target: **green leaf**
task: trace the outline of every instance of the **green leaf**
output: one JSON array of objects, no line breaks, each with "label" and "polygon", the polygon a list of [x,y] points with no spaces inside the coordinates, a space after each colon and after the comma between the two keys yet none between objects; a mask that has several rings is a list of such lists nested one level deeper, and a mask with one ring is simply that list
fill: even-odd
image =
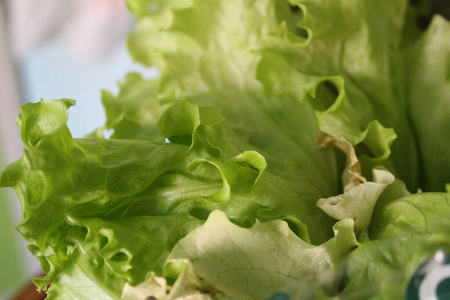
[{"label": "green leaf", "polygon": [[[103,300],[110,300],[115,299],[111,295],[104,291],[105,287],[100,281],[95,281],[91,279],[88,273],[93,271],[96,268],[91,268],[85,265],[82,268],[79,263],[64,265],[64,272],[58,273],[58,280],[52,281],[52,285],[48,291],[46,299],[52,300],[53,299],[66,299],[70,300],[83,299],[92,300],[96,299]],[[100,278],[111,284],[118,284],[123,285],[123,282],[114,281],[110,276],[103,276]],[[35,278],[34,282],[39,287],[43,288],[43,285],[49,282],[42,282],[37,278]],[[99,268],[95,271],[100,272],[101,268]]]},{"label": "green leaf", "polygon": [[448,217],[450,214],[450,193],[421,193],[387,201],[380,202],[373,216],[373,220],[370,229],[369,227],[371,239],[380,239],[405,233],[412,232],[427,234],[442,230],[444,228],[450,226],[450,221]]},{"label": "green leaf", "polygon": [[341,195],[319,199],[317,205],[329,215],[338,220],[349,218],[353,219],[355,222],[355,228],[362,230],[367,229],[370,224],[374,208],[380,196],[387,186],[394,181],[394,176],[386,170],[374,170],[374,182],[365,182],[358,185]]},{"label": "green leaf", "polygon": [[[343,137],[355,144],[362,140],[370,123],[376,120],[385,128],[393,128],[397,136],[397,140],[392,146],[392,154],[390,158],[392,165],[391,171],[405,181],[411,190],[416,190],[418,169],[416,143],[406,110],[407,100],[404,90],[403,65],[400,48],[402,29],[407,2],[403,0],[370,2],[358,0],[352,1],[307,1],[292,1],[302,11],[303,17],[297,25],[309,34],[306,39],[298,39],[299,34],[281,26],[278,35],[272,35],[265,39],[258,76],[270,95],[297,95],[297,99],[302,102],[306,101],[314,107],[321,131],[336,138]],[[412,149],[407,154],[403,149]]]},{"label": "green leaf", "polygon": [[21,130],[21,136],[25,146],[30,147],[36,146],[41,140],[47,136],[51,136],[56,132],[67,130],[66,123],[68,119],[67,108],[75,104],[75,100],[69,100],[66,99],[58,101],[45,101],[41,100],[38,105],[33,103],[26,103],[21,109],[21,115],[17,118],[17,122]]},{"label": "green leaf", "polygon": [[353,230],[353,221],[349,219],[344,220],[334,225],[335,237],[320,246],[314,246],[301,240],[291,231],[286,223],[278,220],[266,223],[256,223],[252,228],[241,228],[228,221],[226,215],[219,211],[213,211],[204,225],[193,231],[178,243],[171,253],[170,258],[186,258],[190,260],[197,274],[202,278],[206,278],[208,282],[231,299],[264,299],[278,291],[286,289],[293,294],[299,293],[298,287],[305,287],[302,296],[304,298],[314,294],[314,288],[325,287],[330,288],[336,284],[327,272],[331,272],[357,244]]},{"label": "green leaf", "polygon": [[450,251],[450,243],[448,238],[449,226],[444,230],[440,230],[427,234],[406,233],[402,235],[391,237],[369,242],[361,243],[357,249],[349,255],[347,276],[351,279],[340,296],[340,299],[404,299],[407,285],[415,272],[420,265],[432,257],[439,250]]},{"label": "green leaf", "polygon": [[167,106],[161,106],[155,101],[159,80],[144,80],[140,74],[132,73],[127,75],[125,79],[119,83],[120,93],[116,96],[107,91],[102,91],[102,101],[107,119],[106,128],[115,130],[110,138],[123,139],[141,139],[150,138],[157,140],[160,136],[160,132],[156,124],[160,117],[162,112]]},{"label": "green leaf", "polygon": [[450,213],[450,194],[438,193],[422,193],[378,203],[369,228],[369,236],[372,241],[362,242],[356,250],[349,255],[348,268],[348,275],[350,280],[342,295],[342,299],[353,299],[354,297],[368,299],[403,299],[406,287],[414,273],[420,265],[430,258],[439,250],[450,251],[450,241],[447,236],[450,231],[450,221],[448,217]]},{"label": "green leaf", "polygon": [[423,36],[405,51],[406,61],[406,68],[407,92],[410,103],[408,107],[417,137],[420,151],[421,167],[421,188],[425,191],[444,191],[446,183],[450,182],[450,136],[449,132],[450,124],[450,86],[449,82],[450,56],[450,23],[442,17],[436,16]]}]

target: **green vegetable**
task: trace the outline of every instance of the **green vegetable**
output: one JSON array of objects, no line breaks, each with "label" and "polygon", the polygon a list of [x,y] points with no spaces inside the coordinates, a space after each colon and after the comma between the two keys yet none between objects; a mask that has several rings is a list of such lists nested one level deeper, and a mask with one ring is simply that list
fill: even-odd
[{"label": "green vegetable", "polygon": [[[72,100],[51,100],[22,106],[18,122],[25,147],[22,159],[6,167],[0,175],[0,186],[14,188],[23,204],[23,219],[18,228],[47,275],[34,280],[40,289],[48,288],[48,299],[178,299],[265,299],[282,290],[294,299],[380,299],[401,298],[415,269],[439,249],[450,251],[450,194],[444,188],[450,181],[450,84],[450,23],[437,15],[424,32],[414,22],[419,10],[403,0],[244,0],[126,0],[130,11],[138,16],[136,29],[129,37],[130,53],[141,64],[160,67],[160,77],[149,81],[134,73],[126,75],[116,96],[104,90],[102,98],[107,118],[106,126],[81,139],[73,139],[66,124]],[[113,130],[111,138],[103,138],[104,129]]]}]

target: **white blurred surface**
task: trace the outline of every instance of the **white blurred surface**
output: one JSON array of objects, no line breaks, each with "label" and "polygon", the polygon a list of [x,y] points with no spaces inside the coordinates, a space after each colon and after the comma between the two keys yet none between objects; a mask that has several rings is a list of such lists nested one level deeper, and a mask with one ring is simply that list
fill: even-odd
[{"label": "white blurred surface", "polygon": [[132,29],[133,18],[127,11],[124,0],[7,0],[8,8],[8,21],[11,47],[15,58],[19,60],[23,59],[39,45],[55,36],[60,36],[63,41],[68,44],[70,50],[74,56],[89,59],[100,58],[110,53],[110,49],[118,42],[122,40],[124,35]]},{"label": "white blurred surface", "polygon": [[10,46],[7,40],[7,35],[4,9],[0,3],[0,109],[0,140],[2,145],[9,145],[3,151],[3,162],[8,163],[18,159],[20,157],[22,150],[22,145],[20,141],[20,134],[18,129],[15,125],[15,119],[19,112],[18,106],[21,102],[19,86],[15,65],[13,64]]},{"label": "white blurred surface", "polygon": [[[20,92],[17,72],[11,57],[10,45],[7,41],[6,30],[5,13],[4,6],[0,2],[0,148],[0,152],[2,156],[0,159],[0,168],[20,158],[22,151],[22,146],[19,129],[15,124],[15,119],[19,112],[18,106],[21,104]],[[17,256],[21,257],[23,264],[16,267],[21,271],[15,270],[1,270],[4,272],[14,272],[15,274],[24,273],[29,276],[37,274],[40,269],[39,263],[26,248],[26,243],[14,229],[14,225],[20,221],[21,217],[21,210],[18,199],[11,190],[5,190],[2,195],[7,197],[1,200],[9,202],[1,206],[8,210],[11,215],[11,220],[15,223],[6,228],[0,228],[5,231],[5,236],[12,237],[13,241],[9,241],[2,240],[2,243],[13,243],[18,245],[5,244],[5,247],[17,248],[21,251]],[[11,292],[19,286],[11,286]],[[15,232],[10,235],[6,232]],[[9,259],[18,259],[12,257]]]}]

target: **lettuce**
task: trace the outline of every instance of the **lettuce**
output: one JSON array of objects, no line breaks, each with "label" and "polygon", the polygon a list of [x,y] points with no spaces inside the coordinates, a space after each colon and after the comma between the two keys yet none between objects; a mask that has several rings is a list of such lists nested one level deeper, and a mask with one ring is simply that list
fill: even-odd
[{"label": "lettuce", "polygon": [[[424,32],[414,25],[417,10],[404,0],[352,1],[302,0],[228,0],[126,0],[130,11],[137,16],[136,30],[127,38],[132,57],[146,66],[159,66],[161,75],[152,81],[132,72],[121,83],[118,95],[102,91],[107,123],[83,138],[73,138],[66,124],[73,99],[51,100],[23,105],[17,121],[25,147],[23,157],[0,172],[0,187],[14,187],[23,207],[23,218],[17,229],[30,244],[29,249],[39,259],[46,276],[34,279],[38,287],[47,291],[49,299],[265,299],[281,290],[294,299],[401,298],[416,268],[439,249],[450,251],[450,194],[444,191],[450,180],[449,90],[450,24],[437,15]],[[104,138],[104,130],[113,130],[111,138]]]}]

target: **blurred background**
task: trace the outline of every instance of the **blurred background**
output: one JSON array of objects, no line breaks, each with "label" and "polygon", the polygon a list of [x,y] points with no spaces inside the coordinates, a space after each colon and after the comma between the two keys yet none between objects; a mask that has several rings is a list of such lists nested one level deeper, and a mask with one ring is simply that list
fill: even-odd
[{"label": "blurred background", "polygon": [[[148,78],[157,76],[157,69],[144,68],[133,62],[126,49],[126,34],[133,29],[134,18],[128,13],[123,0],[0,0],[0,169],[22,156],[22,145],[19,131],[14,121],[19,112],[18,107],[27,102],[52,99],[68,98],[77,100],[75,107],[71,108],[68,124],[74,137],[81,137],[104,124],[105,118],[100,100],[100,90],[105,89],[118,93],[117,83],[128,72],[139,72]],[[29,283],[31,278],[40,274],[39,262],[26,250],[26,244],[15,230],[15,226],[21,220],[21,210],[19,202],[14,193],[5,189],[0,190],[0,299],[4,300],[12,298]]]}]

